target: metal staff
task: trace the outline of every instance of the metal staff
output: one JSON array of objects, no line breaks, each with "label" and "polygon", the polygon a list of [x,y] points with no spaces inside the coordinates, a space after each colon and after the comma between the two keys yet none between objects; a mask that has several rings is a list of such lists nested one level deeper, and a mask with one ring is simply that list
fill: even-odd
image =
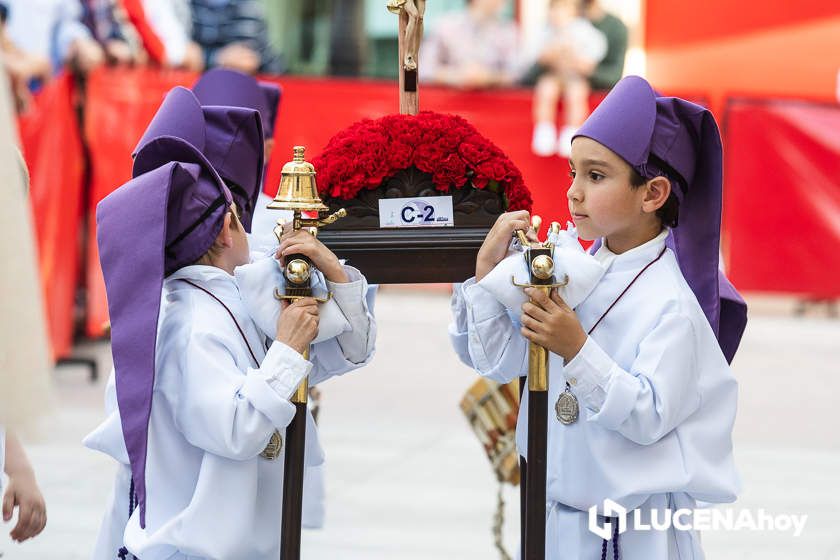
[{"label": "metal staff", "polygon": [[[548,399],[548,349],[529,341],[528,398],[528,443],[527,456],[521,490],[524,494],[524,514],[522,521],[524,528],[524,545],[523,560],[545,560],[545,535],[546,501]],[[541,290],[547,294],[554,288],[565,286],[568,280],[568,276],[560,283],[555,283],[553,254],[553,245],[549,243],[530,242],[522,231],[517,231],[520,242],[526,249],[524,255],[529,272],[529,284],[519,284],[512,278],[514,285],[525,288],[529,287]],[[532,227],[537,234],[542,221],[537,215],[532,220]]]},{"label": "metal staff", "polygon": [[[281,559],[286,560],[300,560],[301,531],[307,401],[309,392],[308,379],[304,378],[290,399],[296,410],[294,417],[286,431],[286,452],[285,456],[281,535]],[[322,219],[319,214],[328,210],[318,195],[314,167],[304,160],[304,146],[294,146],[294,160],[284,165],[277,195],[267,207],[271,209],[290,210],[294,212],[293,230],[305,229],[316,236],[319,227],[329,224],[346,215],[344,208]],[[311,279],[313,267],[309,258],[301,254],[292,254],[285,258],[284,277],[286,282],[285,293],[275,288],[275,298],[289,301],[312,296]],[[274,460],[279,454],[283,443],[276,431],[262,456]],[[283,231],[279,223],[274,231],[279,240]],[[315,213],[315,218],[303,217],[303,212]],[[303,354],[304,359],[309,359],[309,348]],[[325,299],[318,299],[319,303],[327,301],[331,294]]]}]

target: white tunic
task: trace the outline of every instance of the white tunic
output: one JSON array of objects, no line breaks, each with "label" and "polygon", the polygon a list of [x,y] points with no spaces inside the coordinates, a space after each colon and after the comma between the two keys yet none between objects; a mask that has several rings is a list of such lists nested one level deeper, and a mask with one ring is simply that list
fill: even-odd
[{"label": "white tunic", "polygon": [[[294,406],[287,400],[304,375],[309,373],[311,385],[362,366],[372,356],[375,328],[365,302],[366,283],[355,269],[346,267],[352,282],[329,287],[354,330],[313,346],[311,364],[290,348],[275,340],[266,353],[263,336],[245,312],[234,278],[219,268],[195,265],[183,268],[166,279],[158,330],[155,389],[152,404],[146,474],[147,488],[146,528],[140,529],[138,509],[127,522],[129,470],[113,388],[108,390],[105,403],[113,412],[85,441],[88,446],[105,452],[121,462],[113,495],[93,557],[112,560],[122,542],[121,526],[125,528],[124,541],[130,552],[145,560],[191,557],[221,559],[278,559],[284,454],[272,461],[258,457],[276,428],[282,432],[294,416]],[[306,466],[316,466],[324,461],[312,415],[307,416]],[[260,364],[258,368],[231,318],[217,300],[181,280],[188,279],[213,293],[233,312]],[[363,361],[355,364],[344,356],[365,356]]]},{"label": "white tunic", "polygon": [[[739,484],[732,454],[731,434],[737,405],[737,385],[700,306],[681,273],[673,252],[669,249],[636,282],[588,338],[582,349],[564,368],[562,357],[550,354],[547,495],[549,501],[547,559],[597,557],[602,540],[587,529],[587,510],[609,498],[627,508],[647,511],[652,507],[694,507],[695,501],[718,503],[734,501]],[[519,314],[510,313],[471,279],[455,289],[452,304],[455,321],[450,327],[451,340],[461,358],[483,375],[504,383],[527,373],[527,341],[520,333]],[[617,256],[603,246],[595,256],[608,270],[588,298],[575,309],[583,328],[588,331],[643,267],[660,255],[667,235],[667,230],[652,241]],[[631,531],[620,536],[622,559],[703,558],[697,535],[690,532]],[[553,407],[568,381],[581,406],[580,419],[569,427],[558,422]],[[527,457],[528,401],[526,388],[517,425],[517,443],[520,453]]]}]

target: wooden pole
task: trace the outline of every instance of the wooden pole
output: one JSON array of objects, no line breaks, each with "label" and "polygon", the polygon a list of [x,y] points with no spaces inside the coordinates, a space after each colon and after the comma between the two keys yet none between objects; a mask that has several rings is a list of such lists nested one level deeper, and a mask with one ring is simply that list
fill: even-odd
[{"label": "wooden pole", "polygon": [[412,70],[405,70],[404,65],[406,42],[406,32],[409,20],[409,16],[405,9],[402,9],[399,14],[399,31],[398,35],[399,45],[398,53],[399,85],[400,92],[399,101],[399,106],[400,114],[416,115],[419,111],[419,96],[418,69]]},{"label": "wooden pole", "polygon": [[[548,392],[548,349],[529,341],[528,404],[528,444],[524,484],[521,489],[525,494],[525,542],[523,560],[545,560],[547,460]],[[547,295],[550,291],[553,277],[547,279],[538,277],[532,268],[529,283]],[[552,253],[551,249],[542,246],[529,248],[527,252],[528,263],[532,263],[538,257],[549,257]],[[540,228],[536,224],[535,231]]]},{"label": "wooden pole", "polygon": [[[520,537],[520,559],[526,559],[526,554],[527,518],[527,479],[528,468],[526,458],[522,456],[519,457],[520,463]],[[522,401],[524,389],[527,382],[527,377],[523,376],[519,378],[519,390],[520,404]]]},{"label": "wooden pole", "polygon": [[[281,527],[281,552],[280,559],[285,560],[299,560],[301,555],[302,502],[303,498],[304,467],[304,453],[306,434],[306,416],[307,406],[306,402],[293,402],[296,414],[286,430],[286,449],[284,463],[284,478]],[[301,384],[307,386],[306,379]]]},{"label": "wooden pole", "polygon": [[[306,435],[308,388],[308,379],[304,378],[289,401],[295,406],[295,414],[286,431],[281,531],[281,560],[300,560],[301,554],[302,505],[303,497],[305,441]],[[286,275],[286,295],[305,296],[312,296],[311,279],[307,278],[300,283]],[[311,270],[312,264],[309,258],[301,254],[293,254],[286,257],[284,264],[297,260],[305,262]],[[295,211],[295,229],[300,229],[301,211]],[[309,359],[309,349],[303,355],[304,359]]]}]

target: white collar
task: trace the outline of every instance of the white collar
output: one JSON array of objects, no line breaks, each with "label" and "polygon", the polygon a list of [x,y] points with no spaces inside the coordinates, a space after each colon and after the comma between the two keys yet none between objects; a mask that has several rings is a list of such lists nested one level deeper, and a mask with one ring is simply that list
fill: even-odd
[{"label": "white collar", "polygon": [[628,250],[620,254],[613,253],[608,247],[604,238],[601,239],[601,245],[593,256],[597,260],[609,270],[614,265],[622,269],[643,266],[655,258],[661,251],[670,232],[670,228],[665,227],[656,237],[638,246]]},{"label": "white collar", "polygon": [[169,292],[187,288],[194,289],[185,282],[180,282],[177,280],[187,280],[199,285],[208,290],[218,297],[226,297],[239,298],[240,294],[234,277],[219,267],[207,265],[189,265],[179,269],[166,278],[164,285]]}]

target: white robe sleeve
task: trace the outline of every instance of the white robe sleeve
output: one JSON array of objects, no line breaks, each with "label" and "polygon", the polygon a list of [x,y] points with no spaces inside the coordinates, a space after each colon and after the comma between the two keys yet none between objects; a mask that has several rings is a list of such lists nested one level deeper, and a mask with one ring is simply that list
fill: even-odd
[{"label": "white robe sleeve", "polygon": [[313,367],[309,377],[310,386],[316,385],[332,377],[344,374],[368,364],[372,359],[375,351],[376,329],[376,322],[370,310],[367,297],[368,287],[366,279],[354,267],[344,266],[351,282],[340,284],[327,282],[329,290],[334,294],[332,296],[351,328],[332,338],[313,344],[310,354]]},{"label": "white robe sleeve", "polygon": [[449,335],[452,346],[461,361],[470,368],[475,368],[469,355],[468,340],[467,310],[463,288],[464,284],[453,284],[453,290],[450,304],[453,320],[449,325],[448,330]]},{"label": "white robe sleeve", "polygon": [[596,413],[588,419],[597,422],[605,428],[616,431],[637,444],[648,445],[655,443],[670,432],[698,409],[701,404],[697,352],[697,340],[691,320],[680,313],[670,313],[663,316],[658,325],[640,343],[638,353],[629,371],[622,369],[590,336],[578,354],[564,367],[564,374],[573,392],[585,406]]},{"label": "white robe sleeve", "polygon": [[371,356],[374,350],[376,334],[376,325],[373,316],[369,311],[366,297],[368,289],[367,281],[356,268],[344,265],[344,268],[350,280],[346,283],[334,283],[327,280],[326,283],[335,301],[350,325],[351,329],[338,335],[336,339],[345,359],[352,364],[357,365],[365,363]]},{"label": "white robe sleeve", "polygon": [[480,375],[502,383],[507,383],[527,373],[527,340],[519,333],[519,325],[515,323],[505,307],[471,277],[462,286],[467,318],[467,335],[469,355],[473,366]]},{"label": "white robe sleeve", "polygon": [[294,390],[313,365],[287,345],[274,341],[258,369],[247,368],[246,376],[239,370],[224,341],[212,333],[194,333],[183,357],[181,385],[174,403],[175,421],[187,440],[193,445],[211,453],[234,460],[249,460],[262,452],[273,432],[286,427],[294,416],[295,408],[288,400]]}]

